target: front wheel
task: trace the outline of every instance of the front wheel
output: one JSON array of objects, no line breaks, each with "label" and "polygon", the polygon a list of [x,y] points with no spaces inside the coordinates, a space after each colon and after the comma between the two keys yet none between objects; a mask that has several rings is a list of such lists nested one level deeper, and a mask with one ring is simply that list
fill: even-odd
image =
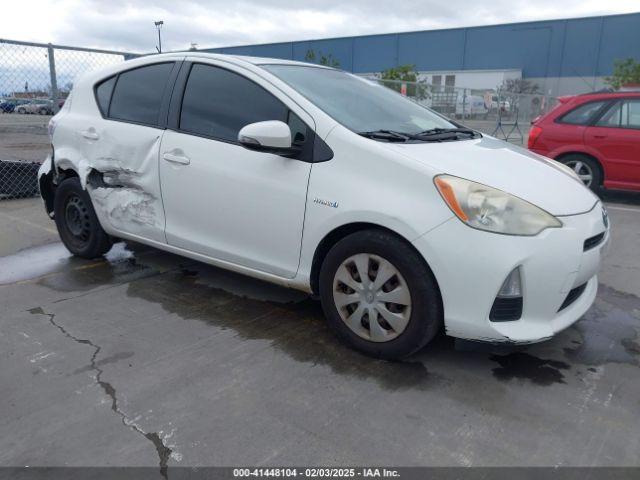
[{"label": "front wheel", "polygon": [[82,187],[77,176],[62,181],[56,190],[54,201],[54,216],[57,228],[62,241],[68,250],[75,255],[89,259],[101,256],[111,248],[112,243],[107,233],[102,229],[92,205],[89,195]]},{"label": "front wheel", "polygon": [[408,356],[426,345],[436,334],[442,322],[442,305],[438,287],[433,274],[422,258],[409,244],[392,234],[382,231],[368,230],[351,234],[340,241],[329,251],[321,267],[319,287],[322,306],[330,327],[345,342],[356,349],[379,358],[396,359]]}]

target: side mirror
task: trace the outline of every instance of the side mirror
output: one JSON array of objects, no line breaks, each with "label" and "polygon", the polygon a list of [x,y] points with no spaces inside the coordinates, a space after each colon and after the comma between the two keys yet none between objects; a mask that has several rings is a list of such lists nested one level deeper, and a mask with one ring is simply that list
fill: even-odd
[{"label": "side mirror", "polygon": [[281,121],[274,120],[258,122],[247,125],[240,130],[238,134],[238,142],[244,147],[251,150],[269,153],[284,156],[293,156],[300,152],[300,148],[296,146],[292,145],[291,131],[288,125]]}]

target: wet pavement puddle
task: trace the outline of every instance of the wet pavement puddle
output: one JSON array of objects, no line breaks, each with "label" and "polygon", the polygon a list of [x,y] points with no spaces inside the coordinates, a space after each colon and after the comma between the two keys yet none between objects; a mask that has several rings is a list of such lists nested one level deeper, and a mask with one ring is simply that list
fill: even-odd
[{"label": "wet pavement puddle", "polygon": [[603,287],[594,306],[577,324],[551,341],[557,354],[536,356],[537,348],[485,346],[455,349],[452,339],[441,335],[424,351],[405,361],[389,362],[368,358],[342,345],[328,329],[319,303],[304,293],[284,288],[137,244],[119,243],[101,260],[85,260],[72,257],[60,243],[28,249],[11,256],[0,258],[0,286],[32,280],[39,285],[63,292],[82,292],[105,285],[126,284],[126,296],[161,305],[164,310],[185,320],[196,320],[221,329],[232,329],[240,340],[269,340],[273,348],[285,353],[297,361],[329,366],[335,373],[373,379],[383,388],[393,390],[412,388],[425,389],[447,381],[445,377],[428,370],[426,365],[438,358],[439,363],[466,359],[486,368],[501,382],[524,381],[540,386],[566,383],[565,375],[573,366],[623,363],[638,366],[640,317],[640,299]]}]

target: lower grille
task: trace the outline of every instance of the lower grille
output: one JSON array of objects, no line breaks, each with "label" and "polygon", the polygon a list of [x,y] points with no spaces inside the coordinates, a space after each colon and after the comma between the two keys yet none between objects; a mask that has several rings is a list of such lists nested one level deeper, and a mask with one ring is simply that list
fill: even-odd
[{"label": "lower grille", "polygon": [[559,312],[566,308],[576,301],[582,294],[586,290],[587,282],[571,290],[558,310]]},{"label": "lower grille", "polygon": [[520,320],[523,308],[523,297],[502,298],[498,297],[495,300],[490,313],[490,320],[494,322],[500,322]]}]

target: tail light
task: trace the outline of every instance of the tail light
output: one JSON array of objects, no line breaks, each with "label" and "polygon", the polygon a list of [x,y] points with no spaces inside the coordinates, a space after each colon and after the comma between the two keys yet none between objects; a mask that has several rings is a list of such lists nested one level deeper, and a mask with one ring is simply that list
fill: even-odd
[{"label": "tail light", "polygon": [[530,130],[528,138],[528,149],[532,149],[541,133],[542,133],[542,128],[536,125],[533,125]]}]

